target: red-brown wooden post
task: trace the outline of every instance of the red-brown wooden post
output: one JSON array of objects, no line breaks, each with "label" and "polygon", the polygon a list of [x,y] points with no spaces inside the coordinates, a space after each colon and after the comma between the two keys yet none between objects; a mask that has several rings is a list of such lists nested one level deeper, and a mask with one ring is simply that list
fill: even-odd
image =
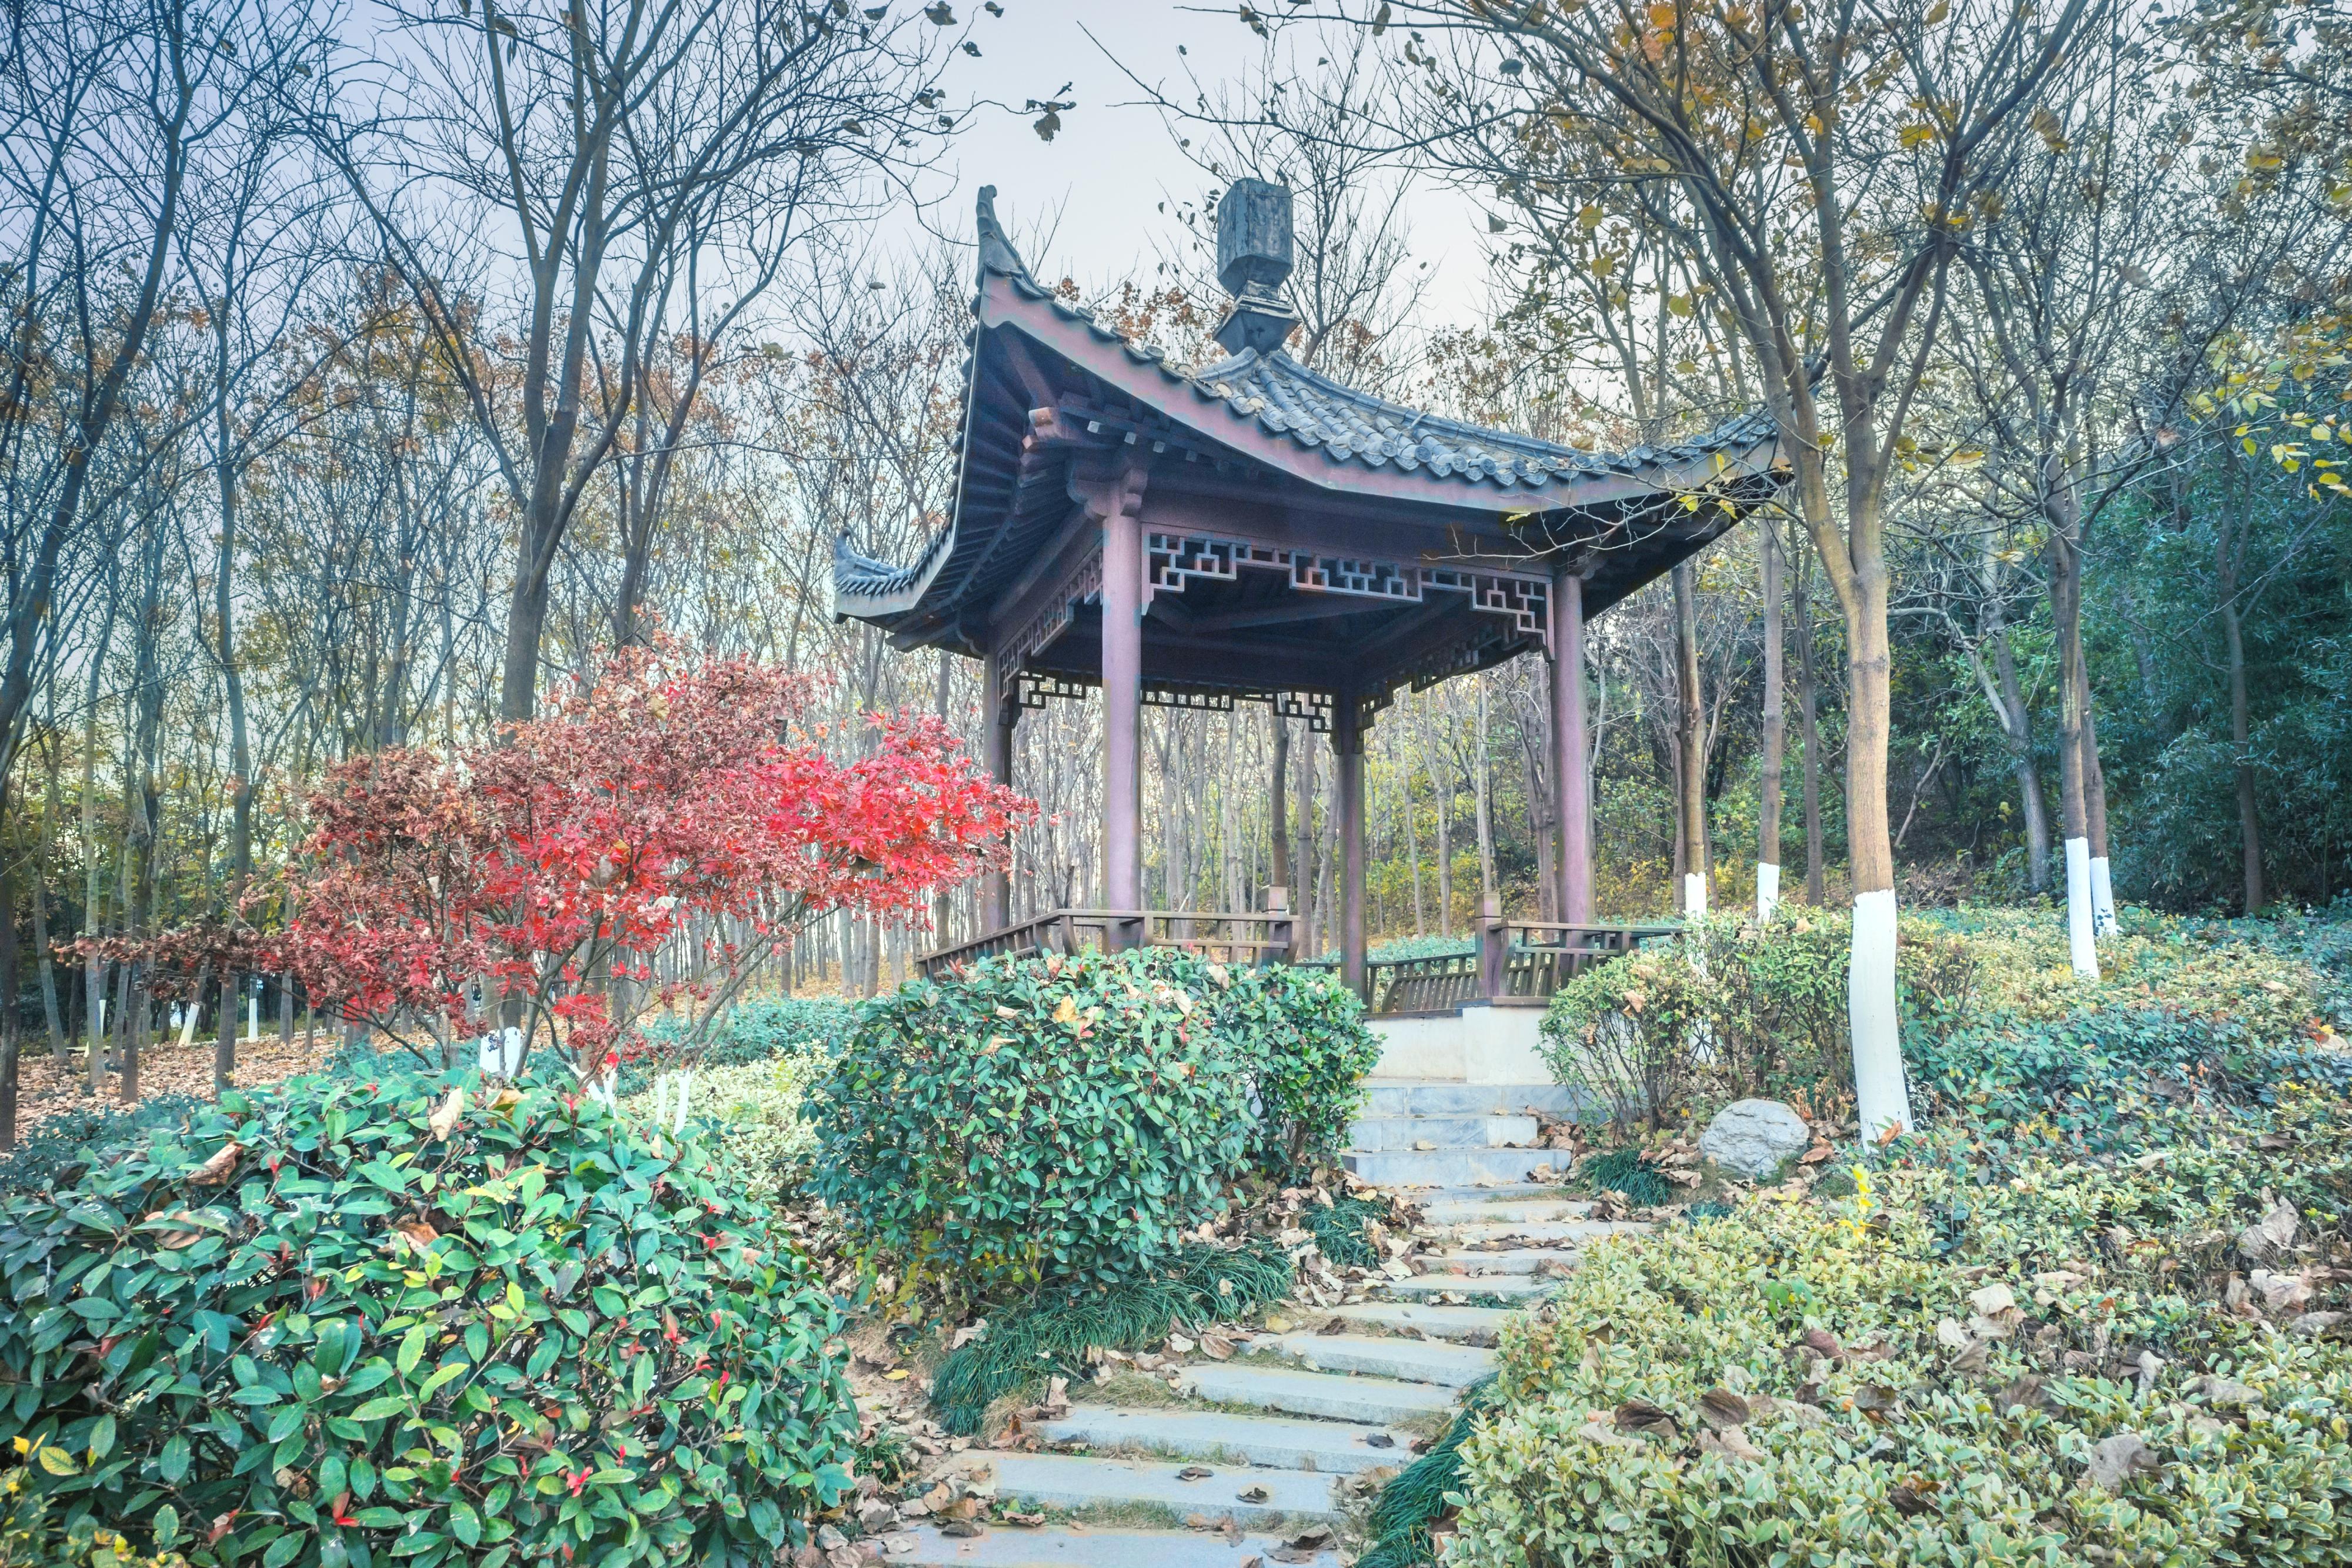
[{"label": "red-brown wooden post", "polygon": [[[1020,710],[1017,691],[1013,691],[1014,673],[1006,669],[1000,652],[992,650],[983,664],[982,740],[984,760],[994,781],[1008,788],[1013,784],[1014,740]],[[985,882],[983,920],[987,931],[1002,930],[1012,924],[1011,894],[1012,883],[1009,867],[990,873]]]},{"label": "red-brown wooden post", "polygon": [[1489,896],[1481,900],[1478,938],[1480,995],[1490,1001],[1505,995],[1507,929],[1503,920],[1501,902],[1498,897]]},{"label": "red-brown wooden post", "polygon": [[1341,842],[1341,937],[1343,982],[1360,998],[1369,998],[1365,893],[1365,756],[1359,706],[1353,694],[1342,693],[1335,703],[1331,741],[1336,758],[1339,835]]},{"label": "red-brown wooden post", "polygon": [[1550,674],[1555,783],[1562,844],[1559,873],[1561,920],[1570,924],[1589,924],[1594,919],[1591,833],[1591,803],[1584,695],[1581,678],[1583,632],[1581,578],[1569,571],[1554,580]]},{"label": "red-brown wooden post", "polygon": [[1102,518],[1101,665],[1105,708],[1104,897],[1106,907],[1119,911],[1139,911],[1142,905],[1139,836],[1141,768],[1140,727],[1143,559],[1142,532],[1136,516],[1135,487],[1122,482],[1110,493],[1108,512]]}]

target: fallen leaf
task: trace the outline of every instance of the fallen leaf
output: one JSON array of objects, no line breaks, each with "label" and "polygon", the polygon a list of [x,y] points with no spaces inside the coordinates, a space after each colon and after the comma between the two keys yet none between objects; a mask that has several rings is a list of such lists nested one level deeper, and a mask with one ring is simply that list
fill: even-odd
[{"label": "fallen leaf", "polygon": [[1741,1426],[1751,1418],[1752,1412],[1748,1401],[1724,1388],[1716,1387],[1701,1395],[1699,1400],[1699,1414],[1704,1424],[1713,1431],[1720,1433]]},{"label": "fallen leaf", "polygon": [[397,1243],[421,1255],[428,1251],[434,1242],[439,1239],[439,1234],[432,1225],[419,1218],[397,1223],[392,1230]]},{"label": "fallen leaf", "polygon": [[2111,1493],[2117,1493],[2135,1476],[2153,1473],[2161,1467],[2158,1458],[2138,1434],[2126,1431],[2105,1439],[2092,1448],[2088,1461],[2088,1479],[2096,1486]]},{"label": "fallen leaf", "polygon": [[190,1185],[202,1186],[221,1185],[227,1180],[244,1152],[244,1145],[233,1139],[203,1163],[186,1177]]},{"label": "fallen leaf", "polygon": [[428,1127],[431,1136],[436,1139],[446,1139],[457,1126],[462,1114],[464,1099],[462,1088],[453,1086],[440,1105],[432,1112],[428,1119]]},{"label": "fallen leaf", "polygon": [[1613,1415],[1613,1426],[1619,1433],[1662,1437],[1671,1442],[1677,1437],[1677,1427],[1670,1413],[1644,1400],[1629,1399],[1617,1407]]},{"label": "fallen leaf", "polygon": [[1211,1478],[1213,1473],[1209,1468],[1192,1464],[1184,1468],[1178,1472],[1177,1479],[1187,1481],[1195,1481]]},{"label": "fallen leaf", "polygon": [[1262,1484],[1253,1484],[1241,1489],[1236,1494],[1237,1500],[1252,1504],[1261,1504],[1266,1502],[1272,1495],[1269,1489]]},{"label": "fallen leaf", "polygon": [[1915,1517],[1934,1511],[1933,1494],[1938,1490],[1940,1483],[1931,1478],[1908,1477],[1891,1490],[1888,1500],[1897,1511],[1907,1517]]}]

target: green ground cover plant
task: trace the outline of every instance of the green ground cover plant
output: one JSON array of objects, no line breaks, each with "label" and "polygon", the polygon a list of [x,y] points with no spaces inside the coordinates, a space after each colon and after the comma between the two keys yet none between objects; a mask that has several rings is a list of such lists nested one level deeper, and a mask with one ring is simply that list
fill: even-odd
[{"label": "green ground cover plant", "polygon": [[16,1148],[0,1154],[0,1194],[41,1190],[61,1184],[70,1186],[109,1148],[135,1139],[151,1129],[184,1125],[203,1103],[184,1095],[164,1093],[128,1106],[98,1100],[47,1117],[25,1134]]},{"label": "green ground cover plant", "polygon": [[[1821,1174],[1639,1238],[1597,1244],[1551,1301],[1506,1332],[1493,1410],[1471,1421],[1442,1518],[1396,1503],[1448,1542],[1444,1562],[1479,1568],[1632,1563],[1729,1564],[2317,1563],[2352,1561],[2352,1122],[2340,1037],[2340,950],[2329,939],[2139,918],[2108,955],[2103,982],[2074,982],[2062,946],[2023,918],[1998,913],[1938,922],[1942,938],[1968,948],[1971,1006],[1906,1036],[1919,1132]],[[1378,1563],[1428,1560],[1416,1536],[1389,1532]]]},{"label": "green ground cover plant", "polygon": [[0,1408],[0,1440],[16,1440],[58,1528],[132,1530],[199,1568],[232,1563],[281,1568],[538,1562],[765,1563],[794,1539],[797,1521],[844,1495],[857,1424],[838,1359],[839,1312],[724,1151],[694,1134],[677,1140],[557,1086],[488,1090],[461,1075],[388,1075],[369,1081],[311,1077],[223,1102],[117,1151],[67,1194],[16,1194],[0,1206],[0,1371],[13,1395]]},{"label": "green ground cover plant", "polygon": [[1315,973],[1224,967],[1172,949],[982,962],[950,980],[916,980],[865,1007],[858,1028],[808,1096],[818,1141],[814,1182],[885,1295],[902,1301],[932,1288],[954,1304],[1016,1295],[1044,1282],[1108,1285],[1159,1273],[1185,1232],[1223,1214],[1234,1185],[1254,1173],[1277,1180],[1334,1148],[1360,1099],[1360,1079],[1378,1054],[1354,998]]},{"label": "green ground cover plant", "polygon": [[1034,1396],[1056,1375],[1076,1379],[1090,1374],[1089,1353],[1100,1349],[1139,1350],[1158,1347],[1173,1329],[1200,1328],[1244,1316],[1280,1301],[1291,1290],[1295,1272],[1283,1249],[1261,1239],[1234,1249],[1191,1242],[1180,1248],[1160,1274],[1109,1289],[1055,1288],[992,1318],[984,1335],[949,1354],[932,1377],[932,1403],[949,1432],[976,1434],[992,1402],[1010,1395]]}]

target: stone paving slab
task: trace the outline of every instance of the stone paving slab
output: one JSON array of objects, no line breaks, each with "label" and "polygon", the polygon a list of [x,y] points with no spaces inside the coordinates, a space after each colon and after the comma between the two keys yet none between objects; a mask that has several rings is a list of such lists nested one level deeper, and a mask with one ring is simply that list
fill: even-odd
[{"label": "stone paving slab", "polygon": [[1532,1143],[1538,1135],[1538,1121],[1531,1115],[1481,1114],[1470,1115],[1367,1116],[1349,1124],[1349,1147],[1359,1151],[1409,1151],[1424,1143],[1442,1148],[1459,1146],[1498,1147]]},{"label": "stone paving slab", "polygon": [[[1333,1476],[1305,1471],[1161,1459],[1142,1459],[975,1450],[961,1457],[956,1469],[968,1469],[984,1462],[994,1467],[997,1495],[1005,1500],[1026,1500],[1074,1510],[1104,1505],[1158,1505],[1181,1515],[1199,1513],[1221,1519],[1229,1515],[1244,1527],[1297,1518],[1335,1521],[1341,1516],[1332,1495]],[[1236,1494],[1247,1488],[1264,1488],[1264,1500],[1245,1502]],[[1200,1479],[1181,1479],[1185,1470],[1207,1470]]]},{"label": "stone paving slab", "polygon": [[1283,1336],[1277,1343],[1282,1354],[1315,1370],[1346,1373],[1459,1389],[1475,1382],[1492,1369],[1496,1358],[1494,1351],[1438,1342],[1360,1335],[1296,1333]]},{"label": "stone paving slab", "polygon": [[1471,1196],[1424,1198],[1420,1204],[1424,1221],[1436,1226],[1510,1222],[1558,1222],[1587,1219],[1594,1207],[1591,1200],[1553,1196],[1522,1197],[1528,1189],[1522,1186],[1510,1195],[1482,1198]]},{"label": "stone paving slab", "polygon": [[[1249,1535],[1232,1546],[1219,1534],[1198,1531],[990,1527],[983,1535],[966,1539],[946,1538],[934,1527],[887,1535],[884,1563],[912,1568],[1242,1568],[1253,1559],[1270,1563],[1270,1552],[1284,1542],[1278,1535]],[[1339,1568],[1341,1559],[1335,1551],[1314,1556],[1308,1568]],[[887,1546],[902,1542],[911,1543],[908,1551],[888,1551]]]},{"label": "stone paving slab", "polygon": [[1402,1332],[1417,1332],[1430,1338],[1453,1342],[1492,1342],[1512,1312],[1508,1309],[1407,1302],[1378,1301],[1336,1307],[1329,1313],[1352,1322]]},{"label": "stone paving slab", "polygon": [[1179,1379],[1178,1389],[1188,1396],[1226,1404],[1239,1404],[1296,1415],[1380,1425],[1397,1423],[1420,1415],[1448,1410],[1454,1404],[1454,1389],[1423,1383],[1321,1373],[1282,1367],[1223,1364],[1187,1367]]},{"label": "stone paving slab", "polygon": [[1048,1444],[1084,1443],[1105,1448],[1136,1448],[1173,1456],[1319,1472],[1327,1475],[1353,1474],[1385,1465],[1410,1463],[1412,1434],[1376,1425],[1214,1411],[1077,1405],[1065,1416],[1040,1421],[1034,1428]]},{"label": "stone paving slab", "polygon": [[1555,1118],[1570,1114],[1577,1103],[1577,1092],[1555,1084],[1496,1085],[1450,1082],[1369,1080],[1366,1114],[1377,1116],[1540,1113]]},{"label": "stone paving slab", "polygon": [[1549,1293],[1561,1282],[1557,1279],[1518,1275],[1498,1275],[1477,1278],[1457,1275],[1423,1274],[1404,1280],[1388,1281],[1383,1289],[1393,1298],[1425,1299],[1445,1292],[1529,1302]]},{"label": "stone paving slab", "polygon": [[1456,1243],[1518,1238],[1531,1241],[1561,1244],[1584,1244],[1615,1236],[1646,1234],[1654,1228],[1644,1222],[1575,1219],[1481,1222],[1441,1227],[1438,1233],[1443,1239]]},{"label": "stone paving slab", "polygon": [[1539,1167],[1559,1168],[1570,1157],[1566,1151],[1535,1148],[1456,1147],[1425,1150],[1348,1151],[1341,1156],[1346,1168],[1360,1178],[1381,1186],[1471,1186],[1482,1179],[1520,1182]]},{"label": "stone paving slab", "polygon": [[1578,1255],[1573,1249],[1547,1247],[1499,1249],[1468,1249],[1421,1255],[1414,1260],[1423,1275],[1454,1275],[1466,1277],[1486,1277],[1538,1274],[1548,1265],[1574,1265]]}]

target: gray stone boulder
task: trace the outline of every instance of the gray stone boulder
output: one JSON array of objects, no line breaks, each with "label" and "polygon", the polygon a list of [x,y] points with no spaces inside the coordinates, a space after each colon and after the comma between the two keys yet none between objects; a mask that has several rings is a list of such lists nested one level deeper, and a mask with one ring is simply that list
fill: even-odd
[{"label": "gray stone boulder", "polygon": [[1811,1143],[1811,1126],[1793,1110],[1784,1103],[1764,1099],[1746,1099],[1727,1106],[1713,1118],[1697,1143],[1702,1155],[1727,1172],[1750,1180],[1770,1176],[1783,1162],[1805,1150]]}]

